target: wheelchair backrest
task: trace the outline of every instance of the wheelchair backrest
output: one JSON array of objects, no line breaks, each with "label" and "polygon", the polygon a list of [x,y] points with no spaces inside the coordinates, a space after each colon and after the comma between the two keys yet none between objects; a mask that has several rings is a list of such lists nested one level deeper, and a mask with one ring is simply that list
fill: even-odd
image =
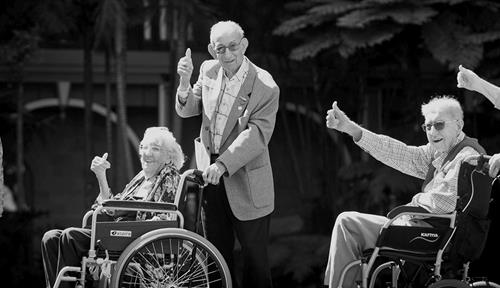
[{"label": "wheelchair backrest", "polygon": [[483,218],[487,217],[489,209],[489,205],[491,197],[492,179],[488,176],[487,171],[484,171],[483,167],[485,163],[481,162],[475,165],[465,162],[460,167],[458,182],[458,197],[456,209],[459,214],[464,212],[478,218]]},{"label": "wheelchair backrest", "polygon": [[459,173],[458,186],[458,197],[456,211],[457,211],[456,224],[452,243],[449,249],[450,260],[457,263],[462,263],[475,260],[479,258],[484,248],[487,238],[490,223],[490,219],[488,219],[489,205],[491,198],[492,180],[488,175],[484,168],[484,160],[482,157],[477,165],[473,165],[466,162],[462,163]]}]

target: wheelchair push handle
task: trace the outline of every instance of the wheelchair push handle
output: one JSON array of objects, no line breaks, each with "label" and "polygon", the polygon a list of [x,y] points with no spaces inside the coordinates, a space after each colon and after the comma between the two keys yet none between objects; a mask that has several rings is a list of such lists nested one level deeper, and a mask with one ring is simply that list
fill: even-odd
[{"label": "wheelchair push handle", "polygon": [[488,175],[490,166],[488,162],[491,157],[490,155],[482,154],[480,155],[475,155],[464,158],[464,162],[468,162],[469,164],[474,165],[476,166],[475,170],[487,175]]},{"label": "wheelchair push handle", "polygon": [[204,173],[200,170],[196,169],[188,169],[182,173],[180,183],[182,185],[183,185],[185,180],[186,181],[196,184],[200,186],[206,186],[205,182],[202,175]]}]

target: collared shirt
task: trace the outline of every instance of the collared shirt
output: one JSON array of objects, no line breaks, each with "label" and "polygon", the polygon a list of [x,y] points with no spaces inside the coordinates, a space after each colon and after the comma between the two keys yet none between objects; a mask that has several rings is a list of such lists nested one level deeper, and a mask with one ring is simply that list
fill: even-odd
[{"label": "collared shirt", "polygon": [[[466,147],[461,150],[454,159],[443,163],[448,153],[439,152],[432,148],[429,144],[421,146],[410,146],[392,138],[384,135],[379,135],[365,129],[363,129],[361,138],[356,144],[378,160],[387,165],[401,172],[421,179],[425,179],[430,163],[436,168],[433,179],[424,187],[423,191],[414,195],[411,201],[408,205],[413,206],[420,206],[432,213],[450,213],[455,209],[457,198],[457,186],[459,169],[463,159],[468,156],[480,154],[471,147]],[[455,145],[464,139],[465,135],[462,131],[456,140]]]},{"label": "collared shirt", "polygon": [[227,121],[230,112],[240,90],[242,85],[248,74],[249,68],[249,63],[248,58],[244,57],[242,64],[236,74],[229,79],[224,72],[223,68],[218,72],[223,74],[222,77],[218,77],[222,81],[216,107],[214,112],[214,116],[210,126],[210,129],[214,153],[218,155],[221,143],[221,140]]}]

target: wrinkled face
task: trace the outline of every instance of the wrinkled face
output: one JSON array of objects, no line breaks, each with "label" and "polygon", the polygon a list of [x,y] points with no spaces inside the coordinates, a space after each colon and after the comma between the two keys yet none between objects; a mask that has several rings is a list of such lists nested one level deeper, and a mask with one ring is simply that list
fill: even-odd
[{"label": "wrinkled face", "polygon": [[163,166],[167,161],[167,157],[165,149],[162,144],[161,138],[156,135],[150,135],[146,134],[142,140],[139,146],[139,154],[140,158],[141,166],[147,177],[150,177],[158,173]]},{"label": "wrinkled face", "polygon": [[440,152],[446,152],[455,144],[456,140],[459,135],[461,131],[462,125],[462,121],[454,118],[450,114],[445,111],[441,109],[436,109],[435,111],[431,111],[428,115],[425,116],[425,126],[427,138],[431,146]]},{"label": "wrinkled face", "polygon": [[213,41],[210,45],[214,53],[214,57],[218,60],[222,67],[231,77],[237,72],[240,67],[242,63],[244,58],[244,54],[248,43],[246,38],[242,37],[237,31],[233,30],[229,30],[214,36]]}]

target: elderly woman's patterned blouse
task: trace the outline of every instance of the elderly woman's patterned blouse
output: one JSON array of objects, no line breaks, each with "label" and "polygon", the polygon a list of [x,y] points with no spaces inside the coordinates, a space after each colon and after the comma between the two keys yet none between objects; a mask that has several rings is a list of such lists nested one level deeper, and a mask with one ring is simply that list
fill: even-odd
[{"label": "elderly woman's patterned blouse", "polygon": [[[176,193],[180,178],[179,170],[172,164],[166,164],[154,178],[146,180],[146,179],[143,171],[139,172],[126,186],[122,192],[113,196],[111,199],[118,200],[136,200],[157,202],[164,203],[174,203]],[[146,212],[139,211],[136,215],[136,220],[144,220],[151,219],[154,215],[166,220],[174,218],[169,214]],[[118,210],[114,215],[116,221],[125,220],[132,220],[130,216],[136,212],[118,213]],[[138,192],[145,187],[148,190],[145,197],[137,197]],[[145,180],[151,182],[150,185],[144,186]],[[145,194],[142,190],[140,194]]]}]

